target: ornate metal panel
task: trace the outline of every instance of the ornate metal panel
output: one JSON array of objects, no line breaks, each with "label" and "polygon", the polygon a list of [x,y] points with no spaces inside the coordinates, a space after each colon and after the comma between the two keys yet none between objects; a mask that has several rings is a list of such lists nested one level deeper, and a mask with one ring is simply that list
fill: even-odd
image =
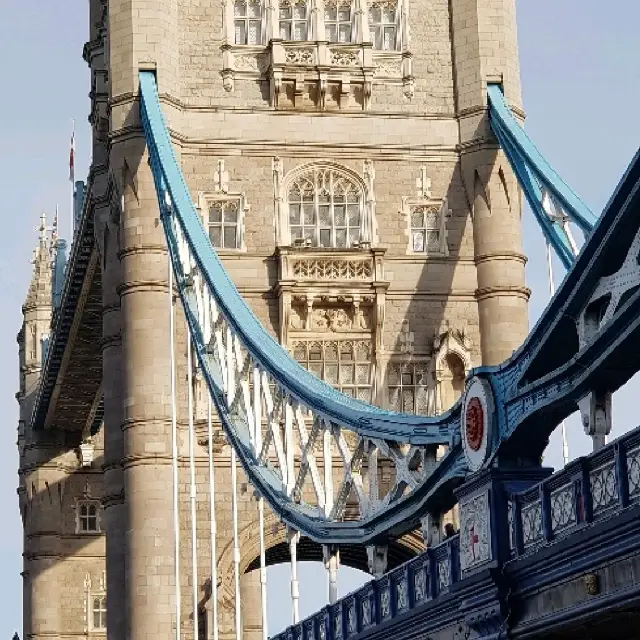
[{"label": "ornate metal panel", "polygon": [[551,524],[552,532],[555,534],[569,528],[577,523],[576,508],[576,501],[575,488],[573,484],[569,484],[553,491],[550,494]]},{"label": "ornate metal panel", "polygon": [[600,512],[608,509],[617,503],[618,497],[617,475],[614,461],[598,467],[590,472],[590,486],[592,498],[592,507],[594,515]]}]

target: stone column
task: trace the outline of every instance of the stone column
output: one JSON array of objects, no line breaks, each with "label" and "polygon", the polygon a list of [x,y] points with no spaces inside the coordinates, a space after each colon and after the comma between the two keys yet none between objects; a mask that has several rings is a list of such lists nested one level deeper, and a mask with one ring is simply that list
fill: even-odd
[{"label": "stone column", "polygon": [[491,365],[501,363],[522,343],[528,331],[527,305],[529,292],[525,285],[525,257],[522,252],[520,221],[521,215],[521,194],[514,175],[490,130],[487,115],[487,82],[501,82],[508,103],[515,109],[516,115],[522,116],[515,14],[515,0],[453,0],[451,4],[457,109],[460,125],[461,167],[467,195],[472,208],[475,259],[477,268],[477,292],[481,340],[482,365]]},{"label": "stone column", "polygon": [[103,268],[102,274],[103,324],[102,356],[103,360],[104,425],[104,481],[103,500],[106,537],[107,579],[108,606],[107,611],[107,637],[114,640],[126,637],[125,544],[126,515],[122,459],[124,455],[123,429],[122,358],[120,298],[116,286],[121,281],[117,231],[115,226],[107,221],[102,231]]},{"label": "stone column", "polygon": [[151,638],[171,638],[174,621],[174,539],[172,513],[171,417],[169,325],[167,255],[163,233],[158,218],[157,198],[147,163],[144,139],[126,142],[129,161],[137,167],[137,193],[126,187],[121,225],[121,247],[122,281],[119,287],[122,323],[123,418],[125,503],[127,522],[125,541],[126,637],[132,640]]},{"label": "stone column", "polygon": [[243,636],[244,640],[260,640],[262,637],[262,615],[260,589],[260,570],[255,570],[241,575],[240,585],[242,604],[242,618]]},{"label": "stone column", "polygon": [[174,637],[175,613],[174,547],[172,494],[169,314],[166,244],[160,222],[156,195],[146,153],[146,145],[140,126],[138,97],[140,68],[156,68],[160,95],[180,98],[178,43],[179,39],[178,0],[110,0],[108,4],[110,129],[111,141],[109,164],[110,173],[122,181],[123,208],[119,225],[121,276],[117,290],[120,298],[122,342],[122,384],[123,478],[126,520],[124,551],[125,622],[122,637],[129,640],[168,639]]}]

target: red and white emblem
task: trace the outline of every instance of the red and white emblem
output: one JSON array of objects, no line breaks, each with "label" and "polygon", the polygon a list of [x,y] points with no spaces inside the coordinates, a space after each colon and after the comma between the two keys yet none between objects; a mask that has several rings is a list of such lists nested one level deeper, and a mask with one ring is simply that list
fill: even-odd
[{"label": "red and white emblem", "polygon": [[480,469],[486,460],[489,447],[491,426],[494,414],[494,407],[491,389],[487,381],[479,378],[474,378],[466,390],[462,414],[461,432],[464,450],[471,471],[476,471]]}]

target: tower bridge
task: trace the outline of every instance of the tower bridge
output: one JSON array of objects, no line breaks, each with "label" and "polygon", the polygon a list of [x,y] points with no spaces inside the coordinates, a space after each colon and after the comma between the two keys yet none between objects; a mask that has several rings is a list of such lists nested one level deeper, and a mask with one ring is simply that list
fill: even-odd
[{"label": "tower bridge", "polygon": [[[277,640],[345,640],[357,637],[502,638],[605,637],[612,617],[622,638],[637,635],[640,466],[640,431],[610,443],[611,394],[635,375],[640,333],[640,159],[634,158],[601,215],[595,216],[545,160],[523,129],[513,0],[225,0],[213,3],[190,0],[90,0],[90,37],[83,53],[91,71],[92,163],[86,183],[76,188],[76,224],[67,259],[64,242],[42,222],[20,335],[20,510],[24,527],[24,629],[26,638],[268,638],[266,566],[290,562],[292,624]],[[529,331],[520,221],[522,195],[567,274],[537,324]],[[595,451],[554,474],[540,464],[551,433],[577,410]],[[327,606],[306,620],[300,620],[298,561],[322,559],[327,569]],[[373,580],[351,595],[337,599],[340,563],[369,572]],[[585,237],[579,250],[571,226]]]}]

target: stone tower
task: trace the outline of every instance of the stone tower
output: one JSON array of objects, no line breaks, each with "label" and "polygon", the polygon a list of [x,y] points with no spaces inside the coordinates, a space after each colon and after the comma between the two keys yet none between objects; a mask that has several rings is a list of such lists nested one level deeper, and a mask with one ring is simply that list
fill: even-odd
[{"label": "stone tower", "polygon": [[[92,74],[93,161],[80,228],[89,228],[100,296],[101,336],[95,336],[95,360],[101,364],[104,423],[92,441],[99,454],[87,469],[100,481],[101,531],[106,532],[107,635],[114,639],[170,638],[175,632],[171,441],[171,368],[167,253],[138,113],[138,72],[155,70],[161,103],[186,180],[213,243],[238,288],[259,318],[301,364],[344,392],[392,409],[429,415],[445,410],[459,397],[469,367],[500,362],[520,344],[527,331],[527,297],[520,237],[520,194],[512,174],[489,131],[486,116],[486,82],[501,82],[510,105],[521,115],[514,0],[153,0],[90,0],[90,37],[84,53]],[[228,447],[216,438],[216,498],[221,638],[232,638],[234,626]],[[240,493],[242,625],[247,638],[260,634],[260,589],[256,573],[256,508],[250,491]],[[186,450],[186,334],[179,304],[174,304],[180,468],[182,593],[190,594]],[[61,615],[64,604],[33,588],[25,619],[33,630],[38,619],[52,638],[81,623]],[[198,448],[199,541],[208,537],[205,447]],[[203,627],[212,607],[208,599],[208,547],[203,543],[197,552]],[[92,596],[95,587],[83,588],[84,572],[101,581],[104,558],[96,551],[91,569],[69,578]],[[61,436],[53,429],[60,455],[87,442],[87,433]],[[268,526],[268,545],[282,545],[284,530]],[[197,419],[203,416],[202,388],[196,387]],[[187,638],[191,625],[187,606],[180,621]],[[199,444],[207,444],[202,424],[198,420]],[[82,486],[72,489],[82,499]]]}]

